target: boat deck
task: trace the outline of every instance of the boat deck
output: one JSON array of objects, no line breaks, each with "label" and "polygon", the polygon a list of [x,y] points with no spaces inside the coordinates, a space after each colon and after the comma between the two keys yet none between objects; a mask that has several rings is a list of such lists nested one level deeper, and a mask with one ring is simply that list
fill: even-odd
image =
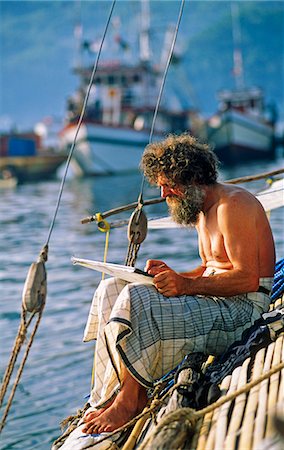
[{"label": "boat deck", "polygon": [[[191,448],[211,450],[229,449],[254,450],[260,447],[270,449],[275,438],[276,432],[273,419],[275,415],[283,416],[284,412],[284,368],[252,388],[247,392],[239,395],[235,400],[226,403],[212,412],[205,415],[194,436]],[[253,361],[248,357],[241,366],[236,368],[230,376],[225,377],[221,385],[221,389],[224,394],[233,392],[242,388],[250,381],[257,380],[260,376],[274,367],[284,359],[284,333],[281,333],[277,339],[266,348],[262,348],[257,352]],[[284,296],[275,303],[274,307],[284,305]],[[264,440],[270,441],[265,447]]]},{"label": "boat deck", "polygon": [[[278,435],[275,426],[275,416],[284,417],[284,368],[277,371],[268,378],[251,387],[248,384],[257,380],[284,360],[284,332],[282,332],[274,342],[256,352],[255,356],[247,358],[244,362],[233,370],[231,374],[225,377],[220,386],[222,395],[216,404],[211,405],[216,408],[203,415],[196,421],[190,419],[191,411],[181,407],[181,399],[175,391],[166,405],[161,408],[154,424],[152,418],[147,421],[134,447],[130,445],[129,439],[123,447],[123,450],[130,450],[134,448],[145,450],[161,449],[212,450],[280,450],[284,448],[284,443],[280,444]],[[219,406],[224,396],[233,395],[241,390],[246,391],[241,393],[231,400]],[[271,310],[277,307],[284,306],[284,295],[271,306]],[[182,380],[178,377],[178,382],[186,382],[185,376]]]}]

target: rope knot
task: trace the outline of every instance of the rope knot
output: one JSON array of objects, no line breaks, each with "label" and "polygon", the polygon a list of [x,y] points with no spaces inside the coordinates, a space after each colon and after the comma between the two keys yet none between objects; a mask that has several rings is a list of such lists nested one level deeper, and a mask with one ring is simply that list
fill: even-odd
[{"label": "rope knot", "polygon": [[110,230],[110,226],[109,221],[108,223],[106,219],[104,219],[101,213],[96,213],[95,217],[96,217],[97,224],[98,228],[101,232],[105,232],[105,233],[109,231]]}]

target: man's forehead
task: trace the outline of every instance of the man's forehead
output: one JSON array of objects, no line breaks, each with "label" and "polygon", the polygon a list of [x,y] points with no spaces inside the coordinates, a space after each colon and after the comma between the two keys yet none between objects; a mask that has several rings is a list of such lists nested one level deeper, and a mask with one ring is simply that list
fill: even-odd
[{"label": "man's forehead", "polygon": [[165,185],[163,184],[171,185],[175,184],[173,180],[167,177],[165,174],[162,173],[158,175],[157,179],[157,183],[160,185]]}]

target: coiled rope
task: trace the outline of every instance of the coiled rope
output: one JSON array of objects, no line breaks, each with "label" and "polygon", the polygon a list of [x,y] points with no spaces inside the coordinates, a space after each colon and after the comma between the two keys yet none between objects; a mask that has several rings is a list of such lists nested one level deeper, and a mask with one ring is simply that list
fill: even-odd
[{"label": "coiled rope", "polygon": [[[143,194],[145,181],[145,177],[143,174],[141,185],[139,196],[138,195],[137,207],[130,218],[128,229],[128,234],[129,244],[125,264],[128,265],[134,266],[138,253],[141,244],[145,239],[147,232],[147,220],[143,210]],[[163,75],[157,100],[154,112],[149,138],[149,143],[152,142],[157,116],[165,84],[176,41],[184,8],[185,0],[181,0],[179,12],[171,45]]]},{"label": "coiled rope", "polygon": [[[234,392],[226,395],[222,397],[214,403],[202,409],[197,411],[193,409],[184,407],[169,413],[160,421],[151,435],[139,446],[139,450],[151,449],[151,443],[161,430],[166,426],[176,421],[180,422],[187,421],[188,428],[194,431],[197,421],[209,413],[222,406],[222,405],[235,399],[241,394],[249,392],[252,388],[280,371],[284,368],[284,361],[274,366],[268,371],[263,374],[256,379],[248,383]],[[93,446],[99,444],[117,434],[126,430],[137,423],[141,419],[148,418],[163,404],[167,397],[171,396],[174,391],[185,384],[184,382],[178,382],[171,387],[160,399],[154,399],[150,406],[146,407],[141,413],[119,428],[111,432],[96,442],[84,447],[84,449],[93,448]],[[71,432],[67,431],[64,435],[65,439]]]},{"label": "coiled rope", "polygon": [[[27,347],[19,367],[0,425],[0,434],[3,429],[18,385],[32,344],[41,319],[45,304],[46,294],[46,278],[45,263],[48,257],[48,249],[49,243],[54,227],[58,212],[69,167],[75,148],[79,131],[84,117],[91,89],[97,69],[103,46],[116,1],[117,0],[113,0],[108,16],[101,41],[84,100],[80,116],[78,121],[74,138],[68,156],[59,191],[54,213],[51,222],[46,242],[41,251],[37,262],[32,263],[26,279],[22,302],[21,323],[15,340],[10,359],[2,383],[0,395],[0,406],[2,405],[15,365],[16,361],[27,335],[28,328],[35,316],[38,316],[33,330],[27,343]],[[26,316],[27,312],[32,313],[27,321]]]}]

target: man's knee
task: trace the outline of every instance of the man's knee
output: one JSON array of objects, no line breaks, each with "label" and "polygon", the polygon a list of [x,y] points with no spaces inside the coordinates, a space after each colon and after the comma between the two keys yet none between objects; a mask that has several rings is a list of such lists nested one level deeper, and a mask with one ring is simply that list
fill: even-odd
[{"label": "man's knee", "polygon": [[101,281],[97,289],[98,293],[104,295],[104,294],[111,295],[118,295],[127,283],[127,282],[124,281],[117,278],[109,278],[102,280]]}]

